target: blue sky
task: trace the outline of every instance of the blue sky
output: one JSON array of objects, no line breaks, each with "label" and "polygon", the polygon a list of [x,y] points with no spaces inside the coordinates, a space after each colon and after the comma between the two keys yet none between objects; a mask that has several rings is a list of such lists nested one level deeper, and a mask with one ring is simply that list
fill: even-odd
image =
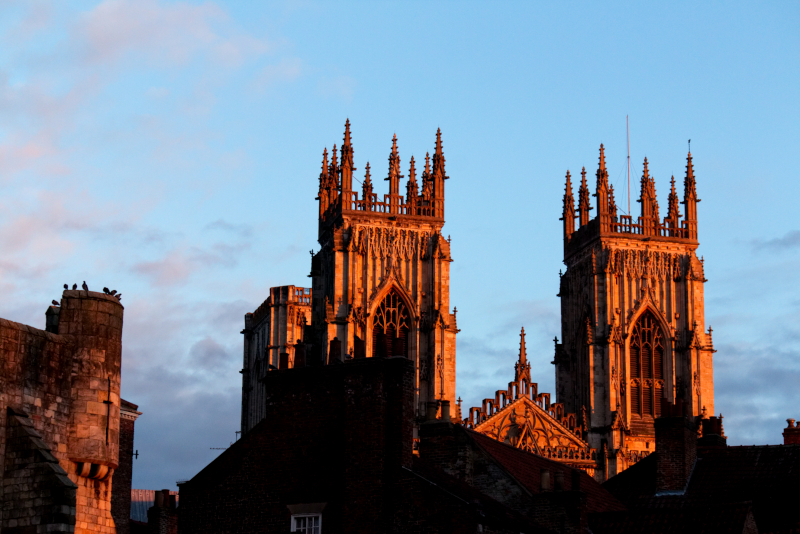
[{"label": "blue sky", "polygon": [[121,290],[125,312],[122,394],[145,412],[136,424],[135,488],[173,487],[177,479],[190,478],[236,437],[240,410],[242,316],[264,300],[270,286],[308,283],[309,249],[317,250],[315,196],[322,150],[340,142],[346,117],[352,121],[357,178],[369,160],[375,176],[385,171],[393,134],[397,134],[402,166],[432,150],[436,129],[441,126],[448,171],[445,235],[452,235],[451,304],[459,308],[457,393],[472,406],[511,380],[521,325],[528,331],[528,350],[541,391],[553,391],[552,338],[560,335],[558,281],[562,250],[560,214],[564,174],[594,168],[602,141],[619,203],[626,204],[625,117],[630,116],[633,200],[645,155],[664,207],[671,174],[681,180],[690,137],[698,182],[700,254],[705,257],[707,323],[714,328],[716,399],[731,444],[780,443],[784,419],[800,417],[800,326],[800,223],[793,209],[800,192],[796,159],[800,142],[800,6],[796,3],[613,3],[554,3],[181,2],[126,0],[97,2],[3,2],[0,13],[0,317],[43,328],[45,308],[67,282]]}]

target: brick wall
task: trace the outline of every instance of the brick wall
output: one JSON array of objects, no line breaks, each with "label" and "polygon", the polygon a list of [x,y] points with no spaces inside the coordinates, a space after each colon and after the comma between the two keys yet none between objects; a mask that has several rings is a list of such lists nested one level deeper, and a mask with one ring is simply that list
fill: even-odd
[{"label": "brick wall", "polygon": [[663,417],[655,420],[657,466],[656,485],[657,491],[673,491],[680,492],[684,490],[694,465],[697,455],[697,433],[695,425],[684,416],[678,417]]}]

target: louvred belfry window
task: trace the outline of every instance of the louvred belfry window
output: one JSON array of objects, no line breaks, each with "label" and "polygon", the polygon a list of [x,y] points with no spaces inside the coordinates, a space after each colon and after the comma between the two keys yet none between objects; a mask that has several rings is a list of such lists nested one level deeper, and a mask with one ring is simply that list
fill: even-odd
[{"label": "louvred belfry window", "polygon": [[410,318],[407,307],[401,297],[393,289],[383,300],[376,310],[374,316],[372,335],[372,357],[401,356],[408,357],[408,335],[410,328]]},{"label": "louvred belfry window", "polygon": [[633,415],[656,417],[660,417],[663,402],[665,337],[654,315],[648,311],[641,316],[634,327],[630,342],[630,385],[631,411]]}]

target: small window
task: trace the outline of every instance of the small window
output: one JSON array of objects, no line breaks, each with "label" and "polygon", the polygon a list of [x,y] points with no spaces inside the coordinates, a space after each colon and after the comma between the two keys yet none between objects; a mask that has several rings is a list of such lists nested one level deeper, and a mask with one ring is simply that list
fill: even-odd
[{"label": "small window", "polygon": [[291,519],[291,532],[295,532],[305,534],[321,534],[321,514],[304,514],[302,515],[293,515]]}]

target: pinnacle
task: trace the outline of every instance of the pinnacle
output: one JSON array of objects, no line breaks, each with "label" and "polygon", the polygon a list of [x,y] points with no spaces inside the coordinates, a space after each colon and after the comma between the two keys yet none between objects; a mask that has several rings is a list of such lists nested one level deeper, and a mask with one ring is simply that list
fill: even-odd
[{"label": "pinnacle", "polygon": [[436,141],[436,154],[442,155],[442,149],[441,132],[440,128],[437,128]]},{"label": "pinnacle", "polygon": [[600,148],[599,167],[600,170],[605,170],[606,168],[605,158],[604,151],[604,146],[601,142]]},{"label": "pinnacle", "polygon": [[345,126],[344,141],[343,145],[350,145],[351,142],[350,137],[350,123],[349,118],[347,118]]}]

